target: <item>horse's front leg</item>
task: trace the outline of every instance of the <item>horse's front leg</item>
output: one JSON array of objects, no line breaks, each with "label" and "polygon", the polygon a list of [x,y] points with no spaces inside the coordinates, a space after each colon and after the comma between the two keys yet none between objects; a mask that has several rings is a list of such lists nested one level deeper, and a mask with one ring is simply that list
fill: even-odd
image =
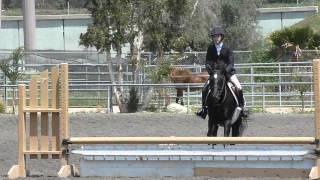
[{"label": "horse's front leg", "polygon": [[224,135],[225,137],[229,137],[231,129],[231,119],[230,121],[229,119],[225,121],[224,126]]},{"label": "horse's front leg", "polygon": [[236,120],[235,124],[232,125],[232,137],[238,137],[242,134],[240,132],[240,128],[242,121],[241,117],[240,116],[237,121]]},{"label": "horse's front leg", "polygon": [[[224,137],[229,137],[230,136],[231,128],[231,118],[229,121],[229,119],[225,121],[224,126]],[[224,149],[226,145],[224,143]],[[232,144],[231,144],[229,145],[234,145]]]},{"label": "horse's front leg", "polygon": [[[212,130],[212,135],[213,137],[217,137],[218,130],[218,126],[219,127],[217,123],[213,123]],[[214,146],[217,144],[212,144],[212,149],[214,149]]]},{"label": "horse's front leg", "polygon": [[208,137],[213,136],[213,120],[211,116],[212,115],[209,115],[208,122],[208,128],[207,135]]},{"label": "horse's front leg", "polygon": [[[218,125],[213,117],[213,114],[209,112],[208,129],[207,136],[210,137],[216,137],[217,135],[218,129]],[[215,148],[213,147],[217,144],[212,144],[212,148]],[[210,145],[209,143],[208,145]]]}]

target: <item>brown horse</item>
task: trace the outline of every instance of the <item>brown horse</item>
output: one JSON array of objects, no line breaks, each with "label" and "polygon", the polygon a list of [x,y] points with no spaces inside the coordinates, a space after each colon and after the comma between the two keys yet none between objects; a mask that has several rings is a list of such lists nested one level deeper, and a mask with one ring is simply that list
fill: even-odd
[{"label": "brown horse", "polygon": [[[204,83],[206,82],[208,78],[208,74],[207,72],[197,73],[193,73],[189,70],[191,69],[177,68],[172,68],[170,72],[170,78],[173,83]],[[176,87],[177,91],[176,103],[179,103],[179,99],[181,105],[184,105],[183,100],[183,91],[188,89],[185,87]],[[193,91],[201,89],[202,88],[197,87],[195,88],[190,88],[190,91]]]}]

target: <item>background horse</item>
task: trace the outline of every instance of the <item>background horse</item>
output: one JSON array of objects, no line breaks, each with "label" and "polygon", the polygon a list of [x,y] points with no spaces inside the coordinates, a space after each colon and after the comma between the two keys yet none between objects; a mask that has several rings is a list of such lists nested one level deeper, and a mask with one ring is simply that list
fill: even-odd
[{"label": "background horse", "polygon": [[245,127],[242,118],[238,117],[236,121],[232,125],[232,117],[234,112],[237,107],[237,102],[232,94],[232,93],[227,84],[225,73],[225,65],[223,62],[213,63],[213,67],[207,66],[208,71],[210,75],[209,79],[208,90],[209,90],[207,98],[208,114],[209,118],[208,125],[208,129],[207,136],[217,136],[218,129],[219,125],[224,127],[224,136],[229,136],[231,130],[233,137],[241,136]]},{"label": "background horse", "polygon": [[[170,78],[173,83],[204,83],[207,81],[208,77],[208,72],[196,73],[195,74],[190,71],[190,69],[176,68],[172,68],[170,72]],[[176,103],[179,103],[179,99],[181,105],[184,105],[183,98],[183,91],[188,89],[185,87],[176,87],[177,92]],[[190,91],[193,91],[198,90],[203,88],[201,87],[202,88],[196,87],[198,88],[190,88]]]}]

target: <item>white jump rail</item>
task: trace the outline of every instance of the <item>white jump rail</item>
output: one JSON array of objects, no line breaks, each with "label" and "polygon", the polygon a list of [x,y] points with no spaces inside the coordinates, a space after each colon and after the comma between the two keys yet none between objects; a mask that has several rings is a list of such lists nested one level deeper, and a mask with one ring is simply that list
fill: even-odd
[{"label": "white jump rail", "polygon": [[98,176],[103,177],[182,177],[203,176],[226,177],[248,177],[252,176],[263,177],[287,177],[295,178],[308,176],[308,172],[314,165],[314,160],[315,156],[312,147],[306,148],[301,145],[242,145],[228,146],[217,145],[213,148],[209,145],[203,145],[195,144],[191,145],[177,144],[149,144],[109,145],[88,145],[76,150],[72,150],[73,154],[81,155],[80,164],[80,177]]}]

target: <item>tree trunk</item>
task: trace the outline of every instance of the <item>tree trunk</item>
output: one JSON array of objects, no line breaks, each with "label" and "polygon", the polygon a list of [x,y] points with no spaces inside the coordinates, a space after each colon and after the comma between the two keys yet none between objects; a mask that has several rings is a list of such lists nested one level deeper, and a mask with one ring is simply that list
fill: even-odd
[{"label": "tree trunk", "polygon": [[302,105],[301,103],[302,109],[301,111],[304,112],[305,103],[304,102],[304,91],[300,91],[300,95],[301,101]]},{"label": "tree trunk", "polygon": [[[107,60],[109,73],[111,82],[111,84],[115,85],[116,83],[113,71],[113,66],[111,56],[111,52],[110,54],[111,48],[109,48],[111,47],[107,48],[106,52],[106,56]],[[112,86],[112,89],[117,103],[119,107],[119,108],[123,107],[123,104],[120,99],[120,94],[117,90],[116,86]],[[121,108],[120,111],[121,113]],[[112,102],[111,103],[112,105]]]},{"label": "tree trunk", "polygon": [[16,102],[15,104],[16,98],[16,91],[15,93],[16,88],[14,86],[12,89],[12,106],[13,114],[15,114],[15,110]]},{"label": "tree trunk", "polygon": [[145,94],[141,108],[138,110],[141,111],[145,110],[148,106],[150,102],[153,95],[154,89],[154,87],[149,87],[147,93]]},{"label": "tree trunk", "polygon": [[141,56],[141,47],[143,40],[143,36],[141,31],[140,30],[138,34],[135,38],[134,41],[131,45],[131,50],[130,48],[131,54],[132,69],[133,79],[133,83],[137,83],[139,78],[138,75]]},{"label": "tree trunk", "polygon": [[[119,84],[123,84],[123,69],[122,65],[120,61],[121,61],[121,53],[122,55],[121,47],[117,48],[117,56],[118,72],[118,80]],[[117,88],[119,96],[119,100],[121,103],[119,105],[120,112],[125,113],[123,112],[127,112],[126,102],[125,101],[124,96],[125,98],[123,91],[124,93],[123,88],[123,86],[120,86]]]}]

